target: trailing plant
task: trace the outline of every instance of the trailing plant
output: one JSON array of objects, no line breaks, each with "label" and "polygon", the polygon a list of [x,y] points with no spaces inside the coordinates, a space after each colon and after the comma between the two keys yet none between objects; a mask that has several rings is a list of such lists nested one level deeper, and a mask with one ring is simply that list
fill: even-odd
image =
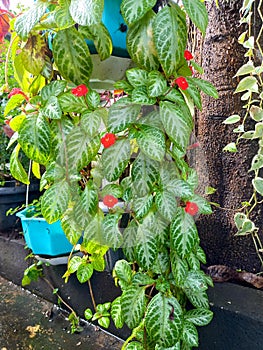
[{"label": "trailing plant", "polygon": [[238,42],[244,47],[246,62],[240,67],[235,76],[240,79],[237,87],[234,93],[242,93],[241,100],[245,102],[243,106],[244,110],[240,115],[236,114],[229,117],[223,122],[226,124],[240,124],[232,131],[237,134],[236,141],[229,144],[223,150],[233,152],[237,152],[239,143],[244,139],[254,144],[258,140],[258,149],[252,160],[251,167],[248,171],[253,176],[252,180],[253,192],[249,200],[242,203],[242,208],[236,213],[234,218],[237,229],[237,236],[251,235],[254,243],[257,254],[263,267],[263,243],[259,236],[262,235],[262,228],[258,227],[251,216],[256,212],[257,207],[263,203],[262,199],[263,193],[263,179],[262,175],[263,161],[263,85],[262,77],[263,69],[263,48],[261,47],[262,37],[262,28],[256,36],[253,31],[253,26],[255,26],[254,20],[257,10],[259,18],[263,21],[261,9],[263,1],[259,1],[258,7],[255,6],[254,0],[251,1],[244,1],[241,10],[242,17],[241,24],[246,24],[246,29],[239,37]]},{"label": "trailing plant", "polygon": [[[195,215],[212,213],[209,203],[196,193],[198,182],[196,171],[189,166],[186,159],[190,136],[193,130],[194,107],[202,109],[200,91],[217,98],[217,92],[209,82],[193,76],[193,69],[202,71],[187,49],[187,15],[204,35],[209,20],[204,3],[198,0],[182,0],[183,8],[173,1],[139,0],[122,0],[120,9],[127,26],[127,50],[136,67],[126,71],[124,79],[115,83],[115,91],[99,92],[92,88],[91,77],[93,62],[86,39],[92,40],[102,60],[107,59],[112,53],[112,42],[106,25],[102,23],[103,0],[53,2],[38,0],[31,9],[17,18],[13,28],[11,43],[14,74],[20,87],[13,91],[5,110],[6,116],[19,104],[22,113],[9,122],[15,133],[10,142],[16,145],[11,157],[11,169],[13,176],[25,183],[30,182],[18,156],[21,151],[33,161],[32,172],[41,179],[41,189],[45,190],[41,203],[42,214],[49,224],[59,220],[68,239],[75,246],[82,236],[82,242],[78,247],[84,256],[70,256],[65,281],[75,272],[80,283],[88,283],[94,310],[86,309],[85,318],[97,320],[102,327],[108,327],[110,316],[117,327],[128,326],[133,332],[123,345],[123,349],[190,349],[198,345],[198,335],[196,327],[208,324],[212,318],[206,291],[212,280],[199,268],[206,260],[195,223]],[[110,248],[123,250],[125,258],[116,263],[113,274],[117,286],[121,287],[121,295],[113,301],[97,305],[92,292],[91,277],[94,270],[103,271],[105,267],[105,255]],[[126,215],[130,216],[125,230],[120,230],[120,221]]]}]

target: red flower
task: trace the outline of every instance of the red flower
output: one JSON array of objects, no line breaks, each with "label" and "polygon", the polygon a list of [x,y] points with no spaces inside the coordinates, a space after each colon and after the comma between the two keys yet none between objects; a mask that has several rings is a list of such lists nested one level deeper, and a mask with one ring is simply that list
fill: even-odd
[{"label": "red flower", "polygon": [[103,199],[103,204],[109,207],[110,208],[114,207],[118,202],[118,199],[115,197],[111,195],[106,195]]},{"label": "red flower", "polygon": [[191,71],[192,75],[194,75],[194,70],[192,66],[189,66],[189,68]]},{"label": "red flower", "polygon": [[20,94],[25,97],[26,100],[28,100],[28,98],[24,92],[19,88],[13,88],[9,94],[8,93],[8,98],[10,98],[15,95]]},{"label": "red flower", "polygon": [[193,202],[186,202],[185,212],[193,216],[197,214],[199,209],[197,204]]},{"label": "red flower", "polygon": [[175,79],[175,82],[178,86],[180,88],[183,90],[186,90],[188,88],[188,84],[185,78],[183,77],[177,77],[179,78]]},{"label": "red flower", "polygon": [[115,143],[116,139],[116,138],[115,134],[111,133],[107,133],[106,135],[105,133],[105,136],[101,138],[101,142],[105,148],[107,148],[111,146]]},{"label": "red flower", "polygon": [[184,53],[184,58],[187,60],[192,60],[193,58],[193,56],[191,52],[187,50],[185,50]]},{"label": "red flower", "polygon": [[82,84],[80,85],[75,88],[74,88],[71,90],[72,94],[78,97],[85,96],[88,92],[88,87],[87,89],[86,85]]}]

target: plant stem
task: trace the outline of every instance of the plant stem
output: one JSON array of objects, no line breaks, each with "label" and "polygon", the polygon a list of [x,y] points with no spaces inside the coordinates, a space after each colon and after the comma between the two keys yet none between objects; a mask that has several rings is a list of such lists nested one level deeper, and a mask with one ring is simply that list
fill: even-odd
[{"label": "plant stem", "polygon": [[94,309],[95,313],[97,310],[97,308],[93,292],[92,286],[90,280],[88,280],[88,282],[89,290],[92,302]]},{"label": "plant stem", "polygon": [[[73,313],[76,318],[77,316],[77,315],[73,308],[57,293],[56,294],[61,303],[63,303],[72,313],[72,315]],[[54,289],[54,287],[49,280],[44,277],[41,278],[49,285],[49,286],[53,291]]]}]

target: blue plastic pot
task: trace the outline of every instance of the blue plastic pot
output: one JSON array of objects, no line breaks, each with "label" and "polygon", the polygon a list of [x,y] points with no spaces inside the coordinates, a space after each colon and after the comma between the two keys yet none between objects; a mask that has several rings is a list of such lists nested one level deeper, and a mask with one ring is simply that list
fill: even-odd
[{"label": "blue plastic pot", "polygon": [[21,220],[24,236],[27,246],[32,250],[34,254],[38,255],[42,255],[55,256],[70,253],[73,247],[71,243],[67,239],[62,229],[60,221],[58,221],[52,224],[48,224],[44,218],[38,217],[27,217],[28,207],[16,214]]}]

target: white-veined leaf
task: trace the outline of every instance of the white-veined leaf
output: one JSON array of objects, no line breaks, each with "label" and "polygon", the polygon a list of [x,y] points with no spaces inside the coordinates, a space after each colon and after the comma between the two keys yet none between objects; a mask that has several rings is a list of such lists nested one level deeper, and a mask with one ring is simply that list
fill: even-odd
[{"label": "white-veined leaf", "polygon": [[187,29],[185,15],[184,13],[176,3],[172,6],[165,6],[162,10],[158,12],[154,21],[153,30],[153,34],[154,42],[158,57],[160,62],[167,77],[174,75],[176,71],[180,62],[183,58],[183,53],[185,49],[187,40]]},{"label": "white-veined leaf", "polygon": [[101,21],[103,9],[104,7],[104,0],[94,0],[90,1],[84,0],[71,0],[70,6],[69,9],[71,15],[75,22],[81,25],[85,26],[85,25],[89,26],[90,25],[97,24]]},{"label": "white-veined leaf", "polygon": [[141,287],[133,286],[129,286],[123,293],[121,297],[121,306],[122,310],[123,318],[128,327],[132,329],[136,327],[140,323],[146,308],[146,302],[145,289]]},{"label": "white-veined leaf", "polygon": [[102,161],[103,169],[105,176],[108,181],[113,181],[117,180],[127,166],[130,159],[130,144],[129,140],[124,139],[118,140],[113,145],[108,148],[104,149],[102,156]]},{"label": "white-veined leaf", "polygon": [[154,296],[148,305],[145,320],[145,324],[146,330],[151,339],[152,339],[160,345],[164,347],[171,347],[179,340],[181,333],[183,322],[182,310],[180,305],[176,298],[172,296],[168,297],[160,293]]},{"label": "white-veined leaf", "polygon": [[189,214],[185,213],[184,208],[178,208],[176,216],[172,222],[170,227],[171,237],[171,243],[173,248],[181,258],[186,257],[194,248],[199,242],[197,230],[194,220]]},{"label": "white-veined leaf", "polygon": [[185,9],[190,18],[193,22],[201,31],[204,36],[205,34],[208,23],[208,14],[204,3],[199,0],[182,0]]}]

